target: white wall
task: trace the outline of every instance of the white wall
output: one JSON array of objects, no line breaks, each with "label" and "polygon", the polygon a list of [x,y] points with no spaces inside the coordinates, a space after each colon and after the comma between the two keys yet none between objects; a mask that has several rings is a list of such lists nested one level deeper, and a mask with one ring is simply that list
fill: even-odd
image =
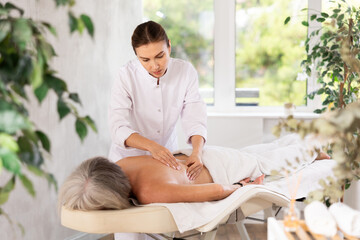
[{"label": "white wall", "polygon": [[[44,20],[53,24],[57,28],[58,38],[50,37],[58,56],[51,66],[58,71],[58,76],[67,81],[69,89],[79,93],[83,104],[81,112],[91,115],[94,119],[98,127],[98,135],[91,132],[82,145],[75,133],[74,118],[68,117],[60,123],[56,110],[56,98],[51,93],[41,106],[34,100],[30,110],[31,117],[39,128],[49,134],[52,145],[52,153],[46,162],[46,169],[54,174],[60,186],[65,178],[79,163],[87,158],[97,155],[107,155],[110,141],[107,123],[107,107],[112,79],[119,66],[134,57],[130,40],[133,29],[142,21],[141,0],[113,0],[99,1],[77,0],[74,13],[87,13],[92,19],[95,26],[95,38],[91,39],[86,33],[80,38],[77,33],[70,37],[66,9],[55,9],[54,0],[12,0],[12,2],[25,10],[26,16],[30,16],[34,19]],[[24,189],[21,184],[17,183],[16,189],[11,195],[8,202],[4,206],[4,210],[16,221],[21,223],[25,229],[25,234],[22,238],[17,227],[12,228],[5,218],[0,215],[0,239],[14,239],[15,234],[20,239],[63,239],[76,233],[61,226],[56,211],[57,194],[53,188],[49,188],[46,180],[30,175],[31,180],[35,183],[36,198],[31,198]],[[7,177],[3,170],[0,176],[0,183],[4,183]]]}]

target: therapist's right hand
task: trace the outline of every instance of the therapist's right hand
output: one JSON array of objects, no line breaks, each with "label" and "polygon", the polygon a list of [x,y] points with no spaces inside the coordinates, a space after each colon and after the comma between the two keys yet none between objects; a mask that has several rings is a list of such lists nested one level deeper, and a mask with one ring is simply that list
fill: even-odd
[{"label": "therapist's right hand", "polygon": [[177,170],[179,170],[181,169],[179,164],[176,160],[176,159],[168,149],[158,144],[154,144],[149,151],[151,152],[152,157],[164,164]]}]

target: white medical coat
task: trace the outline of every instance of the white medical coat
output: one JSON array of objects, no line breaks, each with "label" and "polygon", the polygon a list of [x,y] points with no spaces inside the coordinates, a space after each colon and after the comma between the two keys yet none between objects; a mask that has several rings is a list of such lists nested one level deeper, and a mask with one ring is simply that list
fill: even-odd
[{"label": "white medical coat", "polygon": [[112,161],[116,161],[124,157],[149,154],[149,152],[125,146],[125,141],[132,133],[137,133],[149,139],[154,141],[172,151],[177,150],[177,136],[175,126],[181,115],[183,129],[188,142],[191,136],[196,135],[200,135],[206,140],[207,131],[206,126],[207,117],[206,112],[206,106],[199,93],[197,72],[191,64],[185,61],[178,59],[170,58],[167,71],[159,80],[159,85],[157,84],[158,79],[151,76],[141,64],[138,59],[134,59],[121,68],[112,88],[109,110],[109,123],[112,141],[109,157]]}]

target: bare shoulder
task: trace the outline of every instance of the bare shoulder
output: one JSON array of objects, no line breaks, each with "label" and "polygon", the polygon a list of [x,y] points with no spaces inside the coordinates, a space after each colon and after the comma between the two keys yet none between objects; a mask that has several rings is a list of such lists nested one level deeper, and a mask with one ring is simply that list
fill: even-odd
[{"label": "bare shoulder", "polygon": [[152,156],[146,155],[140,155],[142,156],[137,156],[127,157],[119,160],[115,163],[121,167],[125,166],[126,164],[128,167],[129,163],[131,165],[136,164],[140,162],[145,161],[152,159],[153,159]]}]

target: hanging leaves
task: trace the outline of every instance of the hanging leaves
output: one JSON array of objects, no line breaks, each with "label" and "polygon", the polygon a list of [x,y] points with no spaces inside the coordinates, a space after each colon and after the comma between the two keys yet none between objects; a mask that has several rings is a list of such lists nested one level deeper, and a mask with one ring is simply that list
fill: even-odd
[{"label": "hanging leaves", "polygon": [[345,109],[337,109],[327,113],[321,117],[310,122],[299,121],[290,116],[286,119],[281,120],[273,129],[273,133],[279,135],[284,128],[284,130],[297,133],[303,137],[310,135],[315,136],[323,145],[331,147],[328,152],[337,163],[333,170],[335,178],[330,177],[320,182],[322,188],[311,193],[307,197],[307,201],[317,200],[332,203],[337,201],[342,197],[344,193],[341,189],[345,184],[346,188],[353,179],[360,179],[360,166],[359,162],[360,148],[360,102],[349,103]]},{"label": "hanging leaves", "polygon": [[81,140],[82,141],[83,141],[87,134],[87,128],[84,121],[80,119],[77,119],[75,124],[76,130],[77,133]]},{"label": "hanging leaves", "polygon": [[[24,11],[10,2],[0,5],[0,39],[1,59],[0,70],[1,74],[0,89],[0,173],[5,170],[13,176],[4,186],[0,186],[0,205],[8,201],[10,193],[14,188],[16,179],[20,180],[23,186],[31,196],[35,196],[35,190],[31,181],[22,171],[22,167],[26,166],[29,171],[37,176],[46,178],[50,185],[57,187],[55,176],[43,170],[44,162],[43,152],[51,152],[51,142],[45,132],[38,130],[30,120],[27,108],[29,99],[27,95],[32,93],[28,89],[32,90],[39,103],[43,102],[50,91],[56,92],[57,104],[53,106],[58,112],[61,119],[69,115],[73,115],[75,123],[75,130],[83,142],[87,134],[87,126],[96,131],[95,123],[89,116],[83,117],[78,115],[78,110],[70,102],[81,104],[80,96],[74,92],[69,92],[65,81],[56,76],[56,72],[49,66],[56,54],[54,48],[47,40],[47,33],[57,36],[56,28],[45,21],[36,21],[30,18],[24,17]],[[70,32],[82,32],[85,28],[92,38],[94,34],[94,26],[89,16],[82,14],[78,17],[71,13],[71,7],[75,5],[75,0],[54,0],[57,6],[69,6],[68,12]],[[1,207],[0,214],[7,216]]]},{"label": "hanging leaves", "polygon": [[[360,18],[356,17],[360,14],[360,10],[353,11],[348,11],[349,8],[345,6],[345,2],[338,4],[334,4],[330,10],[331,14],[324,12],[317,14],[310,15],[310,20],[322,23],[321,34],[319,29],[308,28],[312,31],[305,43],[305,49],[307,53],[307,59],[302,62],[302,66],[306,72],[308,76],[318,76],[318,82],[322,84],[322,87],[314,93],[308,93],[307,98],[311,100],[317,95],[322,96],[323,101],[323,105],[333,104],[333,106],[343,108],[348,104],[358,99],[360,82],[360,61],[359,57],[360,49]],[[314,110],[315,113],[323,113],[327,108],[325,107]],[[312,41],[312,49],[310,46],[310,40],[320,35],[320,41]],[[309,23],[305,21],[301,23],[309,28]],[[343,84],[340,91],[340,83]]]},{"label": "hanging leaves", "polygon": [[80,17],[80,18],[84,24],[90,36],[93,37],[94,35],[94,27],[92,21],[90,17],[84,14],[83,13]]}]

